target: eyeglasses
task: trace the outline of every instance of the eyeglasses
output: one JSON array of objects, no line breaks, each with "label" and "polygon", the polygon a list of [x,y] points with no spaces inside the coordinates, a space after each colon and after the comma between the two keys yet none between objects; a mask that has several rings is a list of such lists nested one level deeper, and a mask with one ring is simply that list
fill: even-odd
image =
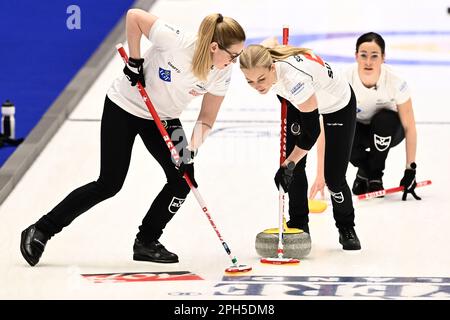
[{"label": "eyeglasses", "polygon": [[232,62],[236,62],[236,59],[242,54],[243,50],[241,50],[241,52],[237,54],[235,53],[233,53],[228,50],[223,46],[219,43],[218,44],[219,49],[223,50],[223,51],[227,52],[230,57],[230,61]]}]

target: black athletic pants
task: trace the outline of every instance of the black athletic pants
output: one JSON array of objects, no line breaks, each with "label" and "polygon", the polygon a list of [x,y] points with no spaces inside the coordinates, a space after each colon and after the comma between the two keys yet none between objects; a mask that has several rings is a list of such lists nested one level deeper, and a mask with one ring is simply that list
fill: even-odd
[{"label": "black athletic pants", "polygon": [[[122,187],[129,167],[133,144],[136,136],[140,136],[148,150],[161,166],[166,174],[167,182],[153,202],[142,222],[137,237],[140,241],[147,242],[157,240],[161,235],[164,228],[178,210],[188,194],[190,189],[186,182],[178,173],[173,162],[169,151],[154,121],[137,117],[125,111],[106,97],[101,123],[101,168],[98,180],[89,183],[73,191],[60,203],[36,223],[36,227],[51,236],[59,232],[76,218],[98,203],[115,195]],[[187,145],[186,138],[181,123],[178,119],[162,121],[178,150]]]},{"label": "black athletic pants", "polygon": [[391,110],[383,109],[376,113],[372,118],[370,124],[363,124],[357,121],[355,135],[351,157],[351,162],[354,166],[359,168],[361,174],[370,180],[376,180],[382,178],[386,160],[390,149],[400,143],[405,138],[404,130],[397,112]]},{"label": "black athletic pants", "polygon": [[[354,211],[351,192],[346,180],[346,173],[350,157],[355,129],[356,117],[356,99],[352,89],[351,98],[347,106],[340,110],[329,114],[322,114],[324,123],[325,139],[325,166],[324,171],[326,184],[332,196],[333,214],[337,227],[354,226]],[[306,157],[297,164],[294,173],[294,178],[289,190],[289,210],[290,220],[295,225],[301,225],[308,222],[308,185],[305,171]],[[301,115],[297,108],[288,102],[287,155],[291,152],[295,146],[295,142],[298,129],[293,130],[298,124],[301,131],[302,123]]]},{"label": "black athletic pants", "polygon": [[[294,170],[294,177],[288,191],[289,199],[289,225],[299,227],[303,226],[309,222],[308,215],[309,211],[308,204],[308,183],[305,169],[307,157],[306,154],[297,164]],[[287,111],[286,156],[289,156],[296,146],[296,141],[300,133],[302,125],[302,120],[300,116],[300,111],[287,100]]]}]

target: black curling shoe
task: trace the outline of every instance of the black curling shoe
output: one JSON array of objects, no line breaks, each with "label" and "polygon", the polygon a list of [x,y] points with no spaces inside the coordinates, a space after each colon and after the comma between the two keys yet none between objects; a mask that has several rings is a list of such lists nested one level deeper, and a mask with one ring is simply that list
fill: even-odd
[{"label": "black curling shoe", "polygon": [[25,229],[22,233],[21,236],[20,250],[24,258],[31,266],[35,266],[38,262],[45,248],[47,242],[49,238],[42,232],[36,228],[34,224]]},{"label": "black curling shoe", "polygon": [[369,183],[368,179],[361,175],[357,174],[353,184],[352,191],[354,195],[359,195],[367,193],[369,188]]},{"label": "black curling shoe", "polygon": [[370,192],[379,191],[384,189],[382,180],[380,179],[375,179],[373,180],[369,180],[369,185],[368,192]]},{"label": "black curling shoe", "polygon": [[290,220],[290,221],[287,222],[287,226],[290,228],[297,228],[302,230],[306,233],[310,234],[309,227],[308,223],[301,224],[297,224]]},{"label": "black curling shoe", "polygon": [[161,263],[175,263],[179,262],[178,257],[176,254],[169,252],[158,240],[151,242],[145,244],[137,239],[136,238],[133,248],[134,253],[133,260],[138,261],[147,261]]},{"label": "black curling shoe", "polygon": [[353,227],[342,227],[340,228],[339,229],[339,241],[342,245],[344,250],[360,250],[361,248],[360,242]]}]

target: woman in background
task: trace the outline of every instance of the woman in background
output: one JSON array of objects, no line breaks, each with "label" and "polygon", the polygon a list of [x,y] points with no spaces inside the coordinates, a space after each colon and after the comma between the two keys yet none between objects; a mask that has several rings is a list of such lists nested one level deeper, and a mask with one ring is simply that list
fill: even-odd
[{"label": "woman in background", "polygon": [[399,184],[404,187],[403,201],[410,192],[415,199],[421,200],[415,193],[417,135],[414,114],[410,92],[407,82],[389,67],[384,64],[385,58],[385,41],[378,33],[370,32],[360,36],[357,40],[355,57],[357,63],[346,72],[347,79],[353,88],[357,99],[357,122],[354,142],[350,161],[358,170],[352,190],[355,195],[384,189],[382,179],[384,172],[386,159],[391,148],[396,147],[405,137],[406,141],[405,168],[404,175]]}]

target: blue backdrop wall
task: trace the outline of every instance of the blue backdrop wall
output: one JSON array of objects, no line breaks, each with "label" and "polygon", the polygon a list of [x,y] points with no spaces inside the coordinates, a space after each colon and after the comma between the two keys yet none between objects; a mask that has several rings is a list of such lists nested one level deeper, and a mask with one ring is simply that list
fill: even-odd
[{"label": "blue backdrop wall", "polygon": [[[16,137],[26,137],[60,93],[85,63],[132,4],[135,0],[45,0],[41,1],[23,0],[0,1],[0,104],[9,99],[16,105]],[[11,146],[2,146],[0,150],[0,166],[4,163],[16,148]],[[69,7],[73,5],[78,7]]]}]

